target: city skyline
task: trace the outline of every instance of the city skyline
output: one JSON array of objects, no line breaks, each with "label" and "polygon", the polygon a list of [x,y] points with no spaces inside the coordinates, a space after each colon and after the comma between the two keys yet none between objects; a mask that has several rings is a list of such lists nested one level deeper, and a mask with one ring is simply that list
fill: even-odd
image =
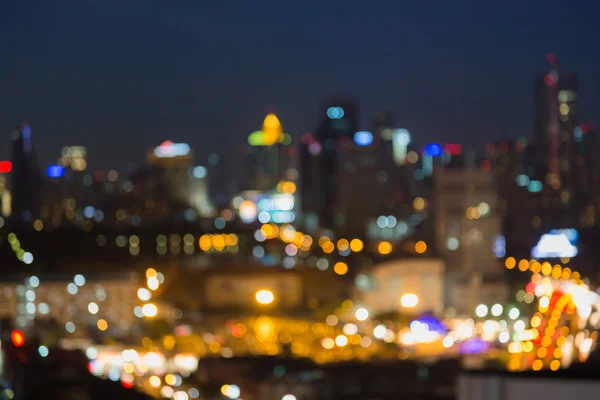
[{"label": "city skyline", "polygon": [[[319,103],[330,94],[347,94],[359,101],[362,129],[368,128],[374,112],[390,110],[398,126],[409,129],[417,145],[439,140],[460,142],[468,147],[481,147],[486,141],[534,136],[534,78],[546,72],[545,54],[552,50],[563,68],[579,75],[581,121],[597,119],[599,78],[593,73],[600,61],[589,49],[593,48],[592,19],[594,4],[576,11],[553,7],[551,3],[527,4],[518,10],[492,10],[486,5],[468,9],[464,3],[450,10],[428,10],[415,6],[397,5],[381,8],[354,3],[339,13],[332,5],[307,5],[302,10],[278,8],[266,2],[260,5],[201,9],[190,4],[164,14],[159,7],[133,2],[126,5],[77,3],[35,7],[33,2],[5,6],[2,43],[7,57],[22,60],[13,67],[8,64],[0,66],[1,85],[9,95],[0,100],[0,113],[7,146],[0,146],[0,159],[8,159],[9,132],[24,119],[30,121],[42,166],[56,161],[64,145],[82,145],[90,148],[90,168],[123,170],[130,159],[142,165],[145,150],[166,140],[188,142],[196,151],[198,164],[205,163],[207,154],[241,151],[249,132],[259,127],[270,104],[274,104],[282,124],[297,144],[302,133],[314,130],[319,119]],[[28,39],[17,44],[9,38],[25,26]],[[340,36],[339,44],[318,45],[317,38]],[[561,15],[561,29],[554,29],[553,18]],[[489,29],[477,30],[484,23]]]}]

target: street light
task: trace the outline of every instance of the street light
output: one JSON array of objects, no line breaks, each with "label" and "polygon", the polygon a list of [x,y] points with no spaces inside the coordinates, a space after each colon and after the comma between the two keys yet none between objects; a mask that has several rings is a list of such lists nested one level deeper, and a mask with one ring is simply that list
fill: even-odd
[{"label": "street light", "polygon": [[274,297],[273,293],[269,290],[260,290],[256,293],[255,298],[256,296],[256,301],[260,304],[266,305],[270,304],[274,301]]}]

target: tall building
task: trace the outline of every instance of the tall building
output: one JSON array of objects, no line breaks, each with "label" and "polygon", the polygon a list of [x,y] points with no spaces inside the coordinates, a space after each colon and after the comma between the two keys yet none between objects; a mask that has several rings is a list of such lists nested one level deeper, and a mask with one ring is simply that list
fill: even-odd
[{"label": "tall building", "polygon": [[547,55],[548,71],[544,76],[537,79],[535,96],[536,108],[536,118],[535,129],[540,150],[539,170],[535,172],[539,179],[551,185],[553,189],[567,192],[570,199],[569,203],[577,204],[577,196],[579,189],[574,162],[575,158],[575,142],[574,131],[578,124],[578,108],[577,79],[576,75],[562,70],[559,66],[553,53]]},{"label": "tall building", "polygon": [[319,225],[326,228],[333,228],[335,224],[335,205],[337,200],[340,157],[339,145],[352,141],[358,129],[359,122],[358,107],[355,102],[345,99],[335,99],[325,103],[322,108],[320,120],[314,134],[305,135],[302,140],[303,144],[301,153],[302,173],[302,202],[305,221],[308,225]]},{"label": "tall building", "polygon": [[11,179],[12,205],[12,215],[18,218],[30,219],[39,213],[39,202],[42,185],[41,173],[33,147],[32,140],[32,130],[28,123],[24,122],[12,132],[12,167],[13,167]]}]

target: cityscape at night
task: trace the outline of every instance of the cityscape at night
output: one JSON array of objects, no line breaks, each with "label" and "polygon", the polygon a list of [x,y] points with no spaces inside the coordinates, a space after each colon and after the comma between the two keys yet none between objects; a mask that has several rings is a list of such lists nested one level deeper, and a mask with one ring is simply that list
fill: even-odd
[{"label": "cityscape at night", "polygon": [[[1,67],[0,138],[0,399],[345,400],[519,400],[537,396],[552,400],[575,394],[594,399],[600,391],[600,349],[596,349],[600,324],[600,221],[599,56],[589,25],[599,6],[548,8],[548,17],[585,26],[557,36],[544,21],[532,21],[530,38],[519,24],[534,8],[529,3],[491,16],[490,6],[457,5],[446,15],[411,5],[324,5],[242,4],[234,10],[179,3],[66,1],[56,6],[29,0],[0,6],[0,29],[13,39],[0,38],[8,56]],[[401,15],[412,19],[401,39],[382,26]],[[478,42],[500,35],[495,50]],[[446,16],[464,27],[453,33]],[[347,24],[366,23],[350,31]]]}]

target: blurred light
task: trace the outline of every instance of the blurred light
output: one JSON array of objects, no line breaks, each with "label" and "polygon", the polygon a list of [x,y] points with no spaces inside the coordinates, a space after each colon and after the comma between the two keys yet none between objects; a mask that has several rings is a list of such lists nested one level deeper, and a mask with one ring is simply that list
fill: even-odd
[{"label": "blurred light", "polygon": [[42,345],[38,347],[38,352],[40,356],[44,358],[48,356],[49,352],[49,350],[46,346]]},{"label": "blurred light", "polygon": [[11,161],[0,161],[0,173],[8,173],[12,171],[13,166]]},{"label": "blurred light", "polygon": [[14,346],[19,347],[23,346],[25,342],[25,337],[22,331],[18,330],[13,330],[11,334],[11,340]]},{"label": "blurred light", "polygon": [[342,108],[338,107],[329,107],[327,110],[327,116],[331,119],[339,119],[343,118],[344,114],[344,110]]},{"label": "blurred light", "polygon": [[106,331],[108,327],[108,325],[107,321],[103,319],[99,319],[97,322],[97,328],[101,331]]},{"label": "blurred light", "polygon": [[443,151],[442,147],[438,144],[433,143],[435,144],[430,144],[426,146],[426,154],[432,157],[437,157],[441,155]]},{"label": "blurred light", "polygon": [[535,180],[530,180],[527,186],[527,190],[532,193],[537,193],[542,191],[543,185],[541,181]]},{"label": "blurred light", "polygon": [[147,317],[153,317],[157,315],[158,311],[157,306],[151,303],[147,303],[149,304],[145,304],[142,308],[142,314]]},{"label": "blurred light", "polygon": [[364,246],[362,240],[355,238],[350,241],[350,249],[354,252],[359,252],[363,250]]},{"label": "blurred light", "polygon": [[86,281],[84,276],[80,274],[76,274],[74,278],[74,282],[76,285],[81,287],[81,286],[85,285],[85,283]]},{"label": "blurred light", "polygon": [[155,277],[151,277],[147,279],[147,285],[150,290],[157,290],[159,286],[159,282],[157,278]]},{"label": "blurred light", "polygon": [[256,294],[255,296],[256,300],[259,304],[263,304],[265,305],[270,304],[274,301],[274,297],[273,293],[269,290],[259,290]]},{"label": "blurred light", "polygon": [[65,330],[70,333],[76,332],[75,331],[76,328],[74,323],[70,321],[68,321],[65,325]]},{"label": "blurred light", "polygon": [[64,176],[64,169],[62,166],[58,165],[51,165],[47,168],[46,172],[48,177],[51,178],[59,178]]},{"label": "blurred light", "polygon": [[207,173],[207,169],[203,166],[195,166],[193,170],[193,176],[198,179],[202,179],[206,177]]},{"label": "blurred light", "polygon": [[26,264],[30,264],[32,263],[34,259],[33,255],[29,252],[25,252],[23,255],[23,262]]},{"label": "blurred light", "polygon": [[94,315],[98,313],[99,309],[98,305],[96,303],[92,302],[91,301],[88,305],[88,309],[89,313]]},{"label": "blurred light", "polygon": [[339,275],[345,275],[348,271],[348,266],[346,263],[342,262],[337,262],[334,266],[334,272]]},{"label": "blurred light", "polygon": [[154,149],[154,155],[159,158],[168,158],[188,155],[190,151],[190,145],[183,143],[174,143],[170,141],[165,141],[159,146]]},{"label": "blurred light", "polygon": [[386,333],[387,333],[387,329],[385,325],[381,324],[375,327],[373,331],[373,336],[378,339],[383,339]]},{"label": "blurred light", "polygon": [[477,306],[475,312],[478,317],[482,318],[486,316],[488,312],[488,308],[486,305],[482,304],[481,304]]},{"label": "blurred light", "polygon": [[415,245],[415,250],[418,254],[422,254],[426,252],[427,248],[427,244],[423,241],[418,241]]},{"label": "blurred light", "polygon": [[77,293],[78,291],[78,287],[74,282],[73,284],[72,282],[67,285],[67,291],[68,293],[73,295]]},{"label": "blurred light", "polygon": [[360,131],[355,133],[354,138],[355,143],[360,146],[368,146],[372,144],[373,140],[373,136],[371,132],[365,131]]},{"label": "blurred light", "polygon": [[335,339],[335,344],[340,347],[343,347],[348,344],[348,338],[344,335],[338,335]]},{"label": "blurred light", "polygon": [[510,319],[515,320],[519,317],[520,314],[519,309],[515,308],[511,308],[508,314]]},{"label": "blurred light", "polygon": [[379,243],[378,248],[379,253],[383,255],[387,255],[391,253],[392,251],[392,244],[389,242],[384,241]]},{"label": "blurred light", "polygon": [[295,396],[292,394],[288,394],[284,395],[281,399],[282,400],[297,400],[296,396]]},{"label": "blurred light", "polygon": [[410,294],[404,294],[401,298],[401,305],[406,308],[414,308],[418,303],[418,296],[414,294],[408,293]]},{"label": "blurred light", "polygon": [[144,288],[139,288],[137,292],[137,294],[138,298],[142,301],[148,301],[151,299],[152,295],[151,293],[148,289]]},{"label": "blurred light", "polygon": [[497,316],[496,317],[501,315],[503,311],[503,309],[502,305],[498,304],[494,304],[491,309],[491,312],[493,316]]},{"label": "blurred light", "polygon": [[364,321],[369,317],[369,313],[367,309],[363,308],[356,309],[355,316],[358,321]]}]

